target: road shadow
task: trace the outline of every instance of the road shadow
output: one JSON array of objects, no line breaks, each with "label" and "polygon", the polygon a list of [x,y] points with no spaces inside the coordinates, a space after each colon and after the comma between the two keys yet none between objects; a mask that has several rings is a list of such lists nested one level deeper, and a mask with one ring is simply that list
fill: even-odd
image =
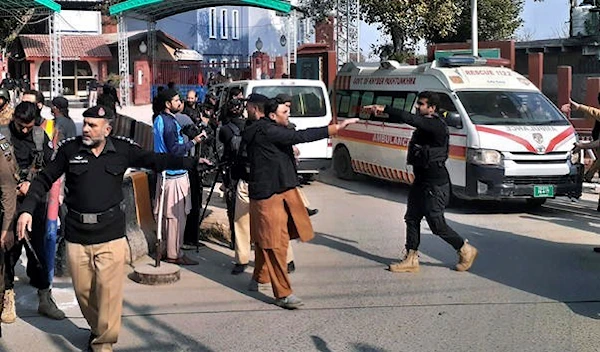
[{"label": "road shadow", "polygon": [[[553,242],[540,238],[527,237],[506,231],[475,226],[465,223],[448,220],[449,225],[479,249],[479,255],[470,273],[513,288],[555,301],[564,303],[576,314],[594,319],[600,319],[600,254],[593,252],[591,246],[582,244]],[[567,228],[574,228],[593,233],[598,233],[598,227],[592,225],[593,220],[597,220],[596,202],[584,200],[573,202],[565,199],[550,200],[542,207],[533,208],[521,201],[511,202],[466,202],[459,208],[448,209],[448,213],[472,215],[503,214],[517,214],[521,219],[546,221],[561,225]],[[321,182],[347,190],[352,193],[380,198],[399,203],[405,203],[409,187],[379,180],[367,179],[367,182],[356,182],[342,181],[326,173],[318,176]],[[420,251],[436,262],[427,265],[447,267],[450,271],[457,262],[457,253],[449,246],[428,245],[434,241],[442,241],[436,236],[423,232]],[[326,246],[387,265],[392,260],[362,250],[359,244],[347,242],[326,234],[318,234],[312,243]]]},{"label": "road shadow", "polygon": [[[471,269],[470,273],[507,286],[566,304],[576,314],[595,319],[600,319],[600,310],[590,306],[591,303],[600,308],[600,255],[592,251],[590,246],[571,243],[559,243],[515,234],[511,232],[485,228],[452,221],[447,221],[457,232],[470,240],[471,244],[478,248],[479,254],[476,261]],[[457,262],[457,255],[450,246],[429,246],[428,242],[442,239],[425,236],[419,251],[451,267]]]},{"label": "road shadow", "polygon": [[194,250],[186,251],[186,255],[196,260],[200,261],[200,265],[186,267],[187,270],[231,289],[254,299],[270,304],[274,303],[274,299],[260,292],[249,291],[248,286],[252,278],[252,272],[244,272],[238,275],[232,275],[231,271],[234,261],[232,257],[213,249],[209,247],[202,247],[198,253]]},{"label": "road shadow", "polygon": [[[352,351],[363,352],[386,352],[387,350],[380,348],[375,347],[368,344],[362,343],[351,343]],[[329,347],[327,342],[319,336],[311,335],[311,339],[317,351],[322,352],[333,352],[333,350]]]},{"label": "road shadow", "polygon": [[[140,338],[141,345],[130,348],[118,348],[119,351],[135,352],[158,351],[195,351],[207,352],[214,351],[192,337],[182,333],[168,324],[161,321],[155,316],[150,313],[154,307],[149,305],[138,305],[134,304],[129,301],[125,301],[123,306],[134,313],[123,316],[123,326],[130,330],[134,334]],[[136,321],[141,319],[141,323]],[[151,327],[147,328],[143,325]]]}]

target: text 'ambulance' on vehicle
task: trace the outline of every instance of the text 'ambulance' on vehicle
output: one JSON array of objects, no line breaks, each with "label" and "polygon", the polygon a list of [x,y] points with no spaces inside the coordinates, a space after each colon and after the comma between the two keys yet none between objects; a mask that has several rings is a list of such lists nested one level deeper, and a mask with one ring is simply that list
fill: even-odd
[{"label": "text 'ambulance' on vehicle", "polygon": [[559,196],[579,197],[582,191],[583,169],[581,153],[571,153],[577,136],[573,127],[552,102],[539,91],[529,80],[508,68],[489,66],[494,60],[471,57],[448,57],[417,66],[403,66],[392,60],[376,64],[362,63],[346,63],[337,75],[333,93],[334,119],[360,117],[362,121],[339,133],[333,141],[333,167],[339,178],[352,178],[356,172],[392,181],[410,183],[414,180],[411,166],[406,163],[408,144],[414,128],[384,116],[362,116],[360,107],[373,104],[387,105],[413,112],[417,94],[422,91],[433,91],[440,95],[441,103],[439,108],[450,129],[449,158],[446,163],[450,175],[453,195],[465,199],[499,199],[523,198],[534,204],[541,204],[548,198]]}]

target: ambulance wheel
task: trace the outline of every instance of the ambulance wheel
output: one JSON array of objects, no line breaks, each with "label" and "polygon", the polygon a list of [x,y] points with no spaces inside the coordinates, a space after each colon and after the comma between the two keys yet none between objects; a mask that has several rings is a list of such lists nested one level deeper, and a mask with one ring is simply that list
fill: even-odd
[{"label": "ambulance wheel", "polygon": [[548,200],[545,198],[528,198],[530,199],[526,199],[526,203],[529,207],[533,208],[537,208],[542,206]]},{"label": "ambulance wheel", "polygon": [[338,146],[335,150],[333,154],[333,166],[335,174],[338,178],[346,180],[354,180],[357,175],[352,168],[350,155],[346,147],[342,146]]}]

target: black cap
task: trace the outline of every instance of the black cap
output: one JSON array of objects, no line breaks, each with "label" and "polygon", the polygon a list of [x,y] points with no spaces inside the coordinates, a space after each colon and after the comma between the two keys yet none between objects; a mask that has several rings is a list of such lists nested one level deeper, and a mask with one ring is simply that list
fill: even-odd
[{"label": "black cap", "polygon": [[97,106],[90,108],[89,108],[83,112],[83,117],[94,118],[104,118],[110,120],[114,119],[114,114],[112,110],[108,108],[101,105],[97,105]]},{"label": "black cap", "polygon": [[269,99],[265,96],[261,94],[253,93],[251,94],[250,94],[246,100],[249,103],[263,104],[267,103]]},{"label": "black cap", "polygon": [[67,99],[63,97],[55,97],[52,101],[52,105],[60,109],[64,109],[68,108],[69,104]]}]

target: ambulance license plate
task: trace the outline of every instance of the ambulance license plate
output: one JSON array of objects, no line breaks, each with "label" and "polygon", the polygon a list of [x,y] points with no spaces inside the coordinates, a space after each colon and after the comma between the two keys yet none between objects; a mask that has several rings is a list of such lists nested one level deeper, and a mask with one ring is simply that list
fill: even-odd
[{"label": "ambulance license plate", "polygon": [[534,195],[533,193],[534,198],[543,198],[554,197],[554,186],[552,185],[534,185]]}]

